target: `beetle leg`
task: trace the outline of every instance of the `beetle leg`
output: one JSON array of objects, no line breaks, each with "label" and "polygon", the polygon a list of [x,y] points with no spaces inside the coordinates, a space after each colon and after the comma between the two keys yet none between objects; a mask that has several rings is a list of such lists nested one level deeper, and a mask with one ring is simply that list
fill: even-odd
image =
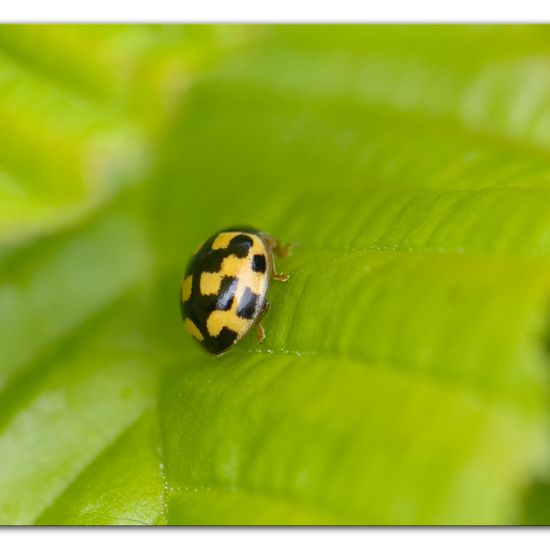
[{"label": "beetle leg", "polygon": [[273,272],[272,277],[274,280],[282,282],[287,282],[289,279],[289,275],[287,274],[277,273]]},{"label": "beetle leg", "polygon": [[286,274],[280,273],[277,272],[274,259],[272,259],[272,279],[277,281],[284,282],[288,281],[290,275]]},{"label": "beetle leg", "polygon": [[264,342],[265,338],[265,330],[261,324],[262,323],[258,323],[256,326],[256,332],[258,343],[261,344]]},{"label": "beetle leg", "polygon": [[261,309],[258,315],[258,317],[257,321],[260,322],[264,317],[270,307],[270,302],[266,300]]},{"label": "beetle leg", "polygon": [[258,315],[258,318],[256,326],[256,332],[259,345],[262,344],[265,339],[265,330],[261,324],[261,321],[267,312],[270,306],[270,302],[266,300],[261,309]]},{"label": "beetle leg", "polygon": [[[275,254],[279,259],[284,259],[289,256],[290,256],[295,245],[295,243],[288,243],[284,245],[278,240],[267,234],[263,234],[267,240],[267,241],[272,252],[272,258]],[[290,275],[286,274],[279,273],[276,271],[275,262],[273,258],[272,262],[273,266],[272,273],[272,278],[277,281],[284,282],[288,281]]]}]

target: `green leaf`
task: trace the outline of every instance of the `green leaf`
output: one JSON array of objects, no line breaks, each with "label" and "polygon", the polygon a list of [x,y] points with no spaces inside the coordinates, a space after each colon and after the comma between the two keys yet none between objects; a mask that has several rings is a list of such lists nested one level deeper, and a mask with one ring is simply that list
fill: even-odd
[{"label": "green leaf", "polygon": [[162,521],[164,484],[159,466],[158,443],[155,417],[148,411],[125,431],[92,462],[37,520],[37,524],[48,525],[56,524],[71,525],[131,525],[152,524]]},{"label": "green leaf", "polygon": [[[300,245],[285,267],[292,274],[288,285],[274,289],[263,350],[250,340],[225,360],[181,359],[161,395],[167,477],[178,495],[168,502],[168,520],[177,523],[280,523],[308,521],[293,512],[329,514],[331,523],[503,523],[515,521],[521,505],[519,495],[547,461],[547,312],[550,276],[547,168],[545,157],[536,151],[474,133],[455,112],[479,87],[480,76],[461,61],[454,66],[423,58],[410,46],[388,61],[378,53],[332,52],[289,52],[278,33],[262,54],[236,61],[197,87],[176,141],[178,150],[163,160],[162,180],[203,182],[194,192],[171,185],[171,201],[162,196],[158,217],[163,220],[158,240],[174,263],[172,280],[183,266],[176,264],[188,223],[174,212],[184,199],[208,213],[187,246],[212,230],[245,220]],[[386,30],[381,50],[394,39],[406,41],[409,31]],[[424,105],[432,88],[441,89],[442,105]],[[321,43],[326,30],[309,32],[312,42]],[[300,35],[298,31],[283,29],[283,37]]]},{"label": "green leaf", "polygon": [[[0,438],[0,454],[3,466],[0,478],[0,486],[4,497],[1,509],[3,523],[25,524],[35,522],[45,510],[55,509],[58,498],[63,499],[68,486],[76,492],[90,470],[90,463],[98,463],[103,457],[95,458],[112,444],[151,406],[158,372],[140,334],[135,330],[136,320],[131,298],[118,307],[124,314],[115,316],[107,310],[98,318],[92,319],[81,328],[85,336],[77,333],[60,343],[58,349],[41,358],[40,362],[11,385],[3,395],[9,399],[2,420],[2,434]],[[99,521],[111,511],[103,510],[96,515],[95,521]],[[94,484],[95,496],[102,496],[102,486]]]},{"label": "green leaf", "polygon": [[[165,123],[185,91],[180,85],[226,51],[239,45],[246,33],[238,28],[230,41],[223,37],[223,29],[148,27],[0,26],[0,84],[3,88],[0,111],[5,114],[0,163],[6,167],[6,185],[0,189],[0,302],[2,365],[0,371],[0,454],[2,458],[0,522],[5,524],[52,523],[149,523],[163,520],[163,486],[156,440],[157,422],[153,412],[158,382],[162,368],[162,349],[153,345],[154,321],[148,320],[153,256],[141,199],[149,161]],[[153,106],[154,126],[147,119],[147,111],[134,105],[134,83],[147,76],[147,93],[136,97]]]},{"label": "green leaf", "polygon": [[[13,133],[0,156],[7,177],[0,179],[0,239],[4,244],[0,274],[1,364],[0,371],[0,522],[11,524],[461,524],[548,523],[549,407],[550,200],[547,29],[543,27],[300,27],[45,27],[0,27],[0,87],[7,83],[0,105]],[[179,281],[191,252],[209,233],[241,223],[255,226],[295,245],[293,256],[277,263],[291,280],[272,284],[265,342],[259,346],[251,335],[224,357],[206,357],[182,329],[177,300]],[[18,211],[7,200],[21,187]],[[34,151],[37,163],[25,162]]]},{"label": "green leaf", "polygon": [[215,60],[247,40],[246,31],[237,29],[229,37],[223,27],[111,26],[4,25],[0,27],[0,116],[4,125],[0,139],[0,244],[34,236],[75,222],[107,201],[123,186],[133,185],[145,176],[153,157],[157,140],[193,77]]}]

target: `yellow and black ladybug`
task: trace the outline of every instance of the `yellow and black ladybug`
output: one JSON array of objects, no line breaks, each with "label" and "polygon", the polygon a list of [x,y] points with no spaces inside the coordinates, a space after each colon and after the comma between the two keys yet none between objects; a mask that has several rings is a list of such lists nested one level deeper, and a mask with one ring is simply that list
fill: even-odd
[{"label": "yellow and black ladybug", "polygon": [[204,242],[190,260],[181,285],[180,305],[185,328],[201,345],[207,352],[218,355],[224,353],[245,336],[256,325],[258,342],[264,341],[265,333],[260,322],[269,307],[267,295],[271,279],[287,282],[288,276],[276,272],[273,258],[273,254],[283,257],[289,253],[289,246],[284,247],[269,235],[251,228],[231,228],[217,233]]}]

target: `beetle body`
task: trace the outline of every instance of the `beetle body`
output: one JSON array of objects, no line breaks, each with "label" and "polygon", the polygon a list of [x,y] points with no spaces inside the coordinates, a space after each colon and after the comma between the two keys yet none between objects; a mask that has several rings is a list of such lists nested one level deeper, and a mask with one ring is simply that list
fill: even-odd
[{"label": "beetle body", "polygon": [[267,294],[271,279],[274,274],[272,249],[276,242],[270,236],[250,228],[224,230],[215,234],[203,243],[191,258],[181,285],[181,310],[185,328],[201,345],[206,351],[218,355],[223,353],[233,346],[258,323],[268,307]]}]

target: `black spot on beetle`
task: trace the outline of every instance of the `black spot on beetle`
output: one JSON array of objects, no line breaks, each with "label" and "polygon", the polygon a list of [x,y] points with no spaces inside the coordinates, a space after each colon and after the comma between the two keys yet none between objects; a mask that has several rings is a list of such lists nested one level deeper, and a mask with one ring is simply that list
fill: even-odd
[{"label": "black spot on beetle", "polygon": [[262,254],[257,254],[253,256],[251,265],[254,272],[263,273],[265,273],[266,269],[266,257]]},{"label": "black spot on beetle", "polygon": [[240,258],[244,258],[247,256],[250,249],[253,245],[253,239],[247,235],[241,234],[236,236],[231,239],[227,248],[230,254],[232,254]]},{"label": "black spot on beetle", "polygon": [[233,303],[238,284],[238,278],[225,276],[222,280],[217,300],[216,309],[226,311],[230,309]]},{"label": "black spot on beetle", "polygon": [[205,348],[212,353],[221,353],[230,347],[234,343],[238,336],[236,332],[226,327],[223,327],[218,336],[205,339],[204,344]]},{"label": "black spot on beetle", "polygon": [[229,242],[227,248],[216,249],[212,249],[212,245],[217,235],[209,239],[194,256],[191,260],[186,272],[186,275],[202,272],[216,273],[220,271],[223,260],[227,257],[233,255],[239,258],[245,258],[253,244],[252,238],[244,234],[240,234],[232,238]]},{"label": "black spot on beetle", "polygon": [[255,313],[259,297],[259,295],[252,292],[247,286],[241,298],[237,312],[237,315],[243,318],[248,319],[252,319]]},{"label": "black spot on beetle", "polygon": [[199,272],[219,273],[223,260],[231,254],[227,249],[218,249],[216,250],[211,249],[198,252],[201,256],[196,263],[195,269]]}]

